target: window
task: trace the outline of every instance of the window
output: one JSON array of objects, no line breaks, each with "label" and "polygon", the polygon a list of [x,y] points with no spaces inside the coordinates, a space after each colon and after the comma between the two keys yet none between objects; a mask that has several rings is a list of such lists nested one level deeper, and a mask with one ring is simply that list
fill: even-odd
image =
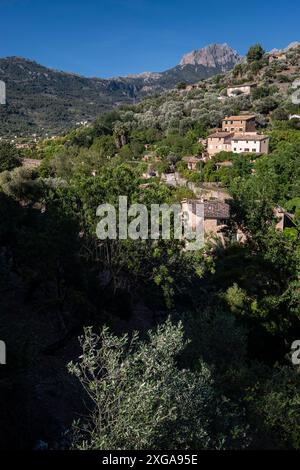
[{"label": "window", "polygon": [[255,153],[256,153],[256,149],[252,149],[252,152]]},{"label": "window", "polygon": [[249,148],[245,148],[245,152],[249,152],[251,150]]}]

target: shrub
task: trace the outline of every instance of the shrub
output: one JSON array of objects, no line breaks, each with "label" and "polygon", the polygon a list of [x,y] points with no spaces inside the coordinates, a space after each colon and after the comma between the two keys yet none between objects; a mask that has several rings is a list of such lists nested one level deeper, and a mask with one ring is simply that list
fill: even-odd
[{"label": "shrub", "polygon": [[[138,335],[117,337],[110,333],[107,328],[103,328],[99,336],[93,333],[91,328],[85,329],[85,335],[80,339],[83,352],[78,363],[69,365],[70,372],[76,375],[85,389],[94,408],[87,421],[74,424],[74,447],[81,449],[166,449],[196,449],[223,448],[237,445],[246,446],[244,430],[234,423],[237,417],[228,400],[223,397],[221,401],[214,390],[213,383],[209,369],[205,364],[200,363],[196,371],[178,368],[177,359],[185,347],[183,327],[180,323],[176,326],[168,321],[153,332],[149,332],[149,339],[146,343],[139,340]],[[240,444],[236,442],[242,436]]]},{"label": "shrub", "polygon": [[20,157],[18,151],[15,146],[7,142],[0,142],[0,173],[4,171],[9,171],[21,165]]}]

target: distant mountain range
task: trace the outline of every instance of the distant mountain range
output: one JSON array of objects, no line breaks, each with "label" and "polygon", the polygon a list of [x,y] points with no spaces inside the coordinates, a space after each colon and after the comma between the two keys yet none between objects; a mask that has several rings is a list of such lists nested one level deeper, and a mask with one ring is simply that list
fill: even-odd
[{"label": "distant mountain range", "polygon": [[0,106],[0,135],[15,134],[19,135],[34,134],[57,133],[70,128],[81,122],[94,120],[100,114],[121,104],[132,104],[143,97],[151,94],[165,92],[175,87],[179,82],[194,83],[200,80],[231,69],[238,63],[242,61],[242,57],[227,44],[213,44],[184,55],[179,65],[160,73],[146,73],[108,79],[94,78],[88,78],[47,68],[33,61],[19,57],[9,57],[0,59],[0,79],[6,83],[7,93],[7,106]]}]

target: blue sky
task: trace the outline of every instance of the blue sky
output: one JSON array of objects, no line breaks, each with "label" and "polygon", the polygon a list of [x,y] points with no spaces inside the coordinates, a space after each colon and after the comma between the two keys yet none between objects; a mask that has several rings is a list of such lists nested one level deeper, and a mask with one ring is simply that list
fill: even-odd
[{"label": "blue sky", "polygon": [[274,47],[281,48],[293,41],[300,40],[299,33],[300,2],[288,0],[277,2],[232,0],[228,2],[223,1],[179,0],[29,0],[0,0],[0,57],[15,55],[33,59],[42,64],[57,69],[79,73],[88,76],[107,77],[147,71],[161,71],[176,65],[184,53],[211,43],[221,43],[226,42],[243,54],[252,43],[261,42],[268,51]]}]

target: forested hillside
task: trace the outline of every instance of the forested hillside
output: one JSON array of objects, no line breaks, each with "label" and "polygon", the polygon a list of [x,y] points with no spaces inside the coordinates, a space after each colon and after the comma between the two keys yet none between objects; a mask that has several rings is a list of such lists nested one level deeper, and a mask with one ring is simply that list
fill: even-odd
[{"label": "forested hillside", "polygon": [[161,73],[148,73],[108,79],[94,78],[88,78],[47,68],[33,61],[18,57],[0,58],[0,79],[6,83],[7,93],[7,105],[0,107],[0,136],[29,136],[36,134],[43,136],[57,134],[67,130],[85,121],[91,122],[99,115],[121,104],[133,104],[148,94],[162,93],[175,87],[179,83],[193,83],[197,81],[228,70],[241,61],[241,57],[226,44],[224,45],[211,45],[197,51],[197,58],[189,64],[189,59],[185,59],[185,63]]},{"label": "forested hillside", "polygon": [[[289,119],[289,114],[300,114],[299,106],[291,101],[292,84],[299,75],[300,47],[288,49],[284,60],[272,63],[259,45],[249,50],[246,62],[238,65],[230,72],[205,80],[192,90],[182,86],[168,93],[146,99],[134,106],[125,105],[101,116],[92,124],[69,132],[61,137],[43,140],[32,149],[20,150],[9,142],[0,142],[0,308],[1,314],[0,337],[5,338],[11,357],[6,370],[0,369],[0,446],[24,449],[39,447],[41,441],[51,449],[300,449],[300,385],[299,366],[291,362],[291,344],[300,337],[300,137],[299,119]],[[230,208],[230,220],[224,234],[224,243],[209,239],[202,250],[188,252],[179,240],[98,240],[96,236],[98,204],[109,203],[118,206],[118,197],[126,195],[129,203],[158,204],[179,202],[196,196],[189,185],[167,186],[163,176],[174,172],[203,189],[208,182],[223,191]],[[195,173],[188,170],[184,157],[203,153],[205,136],[226,116],[243,112],[257,113],[258,131],[270,136],[270,153],[266,155],[223,153],[200,163]],[[257,85],[248,96],[225,97],[226,86],[254,81]],[[291,227],[277,230],[276,207],[284,209],[293,222]],[[20,165],[25,156],[41,161],[40,166],[31,169]],[[232,236],[239,228],[245,236],[242,244]],[[217,164],[226,160],[232,165],[220,168]]]}]

